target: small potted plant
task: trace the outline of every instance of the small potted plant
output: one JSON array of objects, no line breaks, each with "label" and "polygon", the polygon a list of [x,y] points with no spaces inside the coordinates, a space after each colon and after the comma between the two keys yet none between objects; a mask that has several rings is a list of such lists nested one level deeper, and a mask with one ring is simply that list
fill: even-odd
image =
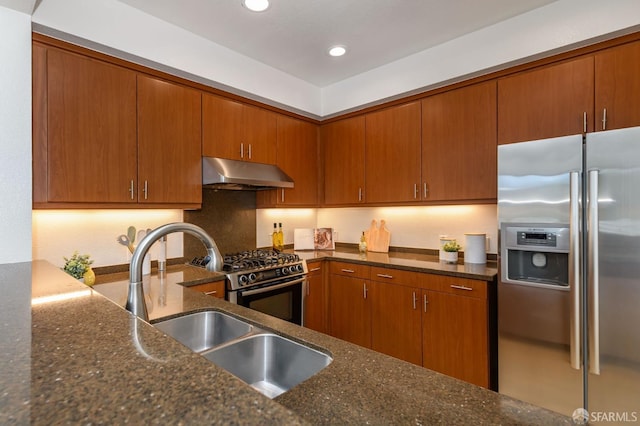
[{"label": "small potted plant", "polygon": [[63,257],[65,264],[61,269],[70,275],[90,286],[94,284],[95,280],[95,275],[90,266],[93,262],[88,254],[81,255],[75,250],[71,258]]},{"label": "small potted plant", "polygon": [[454,240],[444,243],[443,249],[444,253],[443,258],[446,263],[452,263],[454,264],[458,262],[458,252],[462,247]]}]

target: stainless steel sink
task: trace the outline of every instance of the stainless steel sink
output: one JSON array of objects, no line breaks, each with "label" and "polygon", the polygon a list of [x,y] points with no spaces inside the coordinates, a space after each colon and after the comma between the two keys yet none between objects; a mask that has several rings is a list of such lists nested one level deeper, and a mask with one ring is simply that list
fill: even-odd
[{"label": "stainless steel sink", "polygon": [[219,348],[202,354],[207,359],[231,373],[268,397],[273,398],[283,393],[312,376],[327,366],[332,362],[332,358],[323,353],[278,335],[263,333],[249,336]]},{"label": "stainless steel sink", "polygon": [[195,352],[199,353],[228,342],[248,334],[254,329],[252,325],[220,312],[216,311],[202,311],[155,323],[155,327],[177,340]]}]

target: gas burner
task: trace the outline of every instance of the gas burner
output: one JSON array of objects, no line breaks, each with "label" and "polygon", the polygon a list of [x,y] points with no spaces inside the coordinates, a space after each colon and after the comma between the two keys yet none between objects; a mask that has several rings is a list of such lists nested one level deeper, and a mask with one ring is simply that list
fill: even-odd
[{"label": "gas burner", "polygon": [[257,249],[223,256],[223,270],[226,272],[236,272],[263,268],[291,263],[300,261],[298,255],[290,253],[284,253],[272,250]]}]

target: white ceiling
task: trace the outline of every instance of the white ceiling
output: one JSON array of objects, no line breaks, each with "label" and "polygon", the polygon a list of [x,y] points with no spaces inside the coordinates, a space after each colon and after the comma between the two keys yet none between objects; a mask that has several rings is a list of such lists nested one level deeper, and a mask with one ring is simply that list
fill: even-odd
[{"label": "white ceiling", "polygon": [[[271,7],[263,13],[253,13],[244,8],[239,0],[119,0],[126,4],[191,32],[319,87],[323,87],[386,64],[550,3],[557,0],[271,0]],[[332,58],[327,53],[328,47],[334,44],[346,45],[349,51],[343,58]]]}]

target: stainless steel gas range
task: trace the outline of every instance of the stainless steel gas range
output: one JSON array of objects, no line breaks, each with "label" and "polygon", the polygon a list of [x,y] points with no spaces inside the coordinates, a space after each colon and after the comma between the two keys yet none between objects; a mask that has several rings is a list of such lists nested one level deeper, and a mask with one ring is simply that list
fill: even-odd
[{"label": "stainless steel gas range", "polygon": [[[223,256],[224,264],[223,270],[226,275],[226,298],[229,302],[241,305],[282,319],[303,326],[304,312],[304,298],[306,294],[307,278],[308,269],[305,261],[295,254],[276,251],[258,249]],[[191,261],[192,265],[205,267],[209,259],[205,258],[196,258]]]}]

